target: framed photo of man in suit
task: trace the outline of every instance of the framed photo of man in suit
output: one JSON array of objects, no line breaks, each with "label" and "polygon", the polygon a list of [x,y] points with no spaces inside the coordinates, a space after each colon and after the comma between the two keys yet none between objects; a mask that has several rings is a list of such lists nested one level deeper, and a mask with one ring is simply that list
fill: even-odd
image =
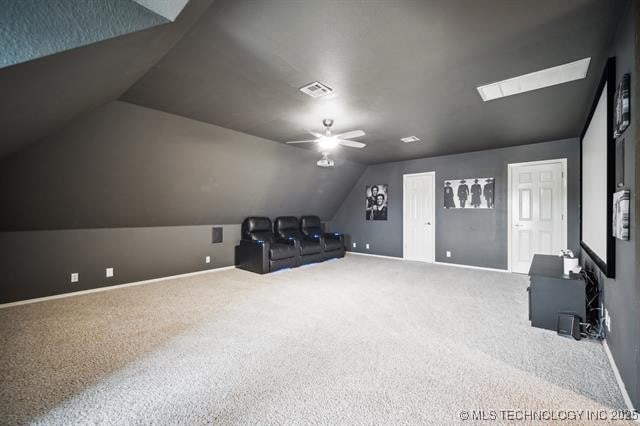
[{"label": "framed photo of man in suit", "polygon": [[365,220],[372,221],[382,220],[386,221],[388,216],[388,184],[375,184],[366,186],[366,201]]}]

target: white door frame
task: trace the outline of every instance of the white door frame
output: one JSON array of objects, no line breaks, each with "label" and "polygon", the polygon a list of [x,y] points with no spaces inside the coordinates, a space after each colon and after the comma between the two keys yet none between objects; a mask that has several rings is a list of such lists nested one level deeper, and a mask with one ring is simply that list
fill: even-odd
[{"label": "white door frame", "polygon": [[512,222],[512,194],[511,190],[512,184],[512,169],[517,167],[538,165],[556,163],[561,163],[562,169],[562,184],[563,188],[562,193],[563,202],[562,225],[563,234],[562,237],[562,247],[567,249],[568,232],[567,219],[567,158],[558,158],[560,159],[545,160],[528,162],[514,163],[508,163],[508,185],[507,189],[508,197],[508,219],[507,223],[508,231],[508,271],[512,273],[512,265],[511,261],[512,253]]},{"label": "white door frame", "polygon": [[432,262],[435,262],[436,254],[435,246],[436,234],[436,218],[435,214],[436,198],[436,175],[434,170],[429,172],[425,172],[408,174],[403,174],[403,243],[402,241],[403,249],[403,259],[406,259],[405,240],[406,231],[405,210],[406,202],[404,190],[406,183],[406,178],[411,177],[428,175],[432,175],[434,184],[433,191],[432,216],[432,224],[433,228],[432,237],[432,248],[433,258]]}]

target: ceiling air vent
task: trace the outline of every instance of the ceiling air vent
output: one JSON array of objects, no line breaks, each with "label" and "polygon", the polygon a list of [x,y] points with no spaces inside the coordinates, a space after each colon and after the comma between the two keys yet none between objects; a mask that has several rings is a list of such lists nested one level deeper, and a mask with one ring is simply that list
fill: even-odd
[{"label": "ceiling air vent", "polygon": [[407,143],[416,142],[420,140],[418,137],[414,136],[408,136],[410,137],[401,138],[401,141]]},{"label": "ceiling air vent", "polygon": [[299,90],[304,93],[314,98],[319,98],[330,94],[334,91],[327,86],[319,82],[316,81],[311,83],[300,88]]}]

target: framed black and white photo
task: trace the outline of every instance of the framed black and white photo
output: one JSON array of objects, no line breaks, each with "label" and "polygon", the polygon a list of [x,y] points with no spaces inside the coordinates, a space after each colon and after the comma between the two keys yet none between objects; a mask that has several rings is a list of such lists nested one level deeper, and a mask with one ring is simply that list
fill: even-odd
[{"label": "framed black and white photo", "polygon": [[616,89],[614,100],[615,115],[614,128],[614,137],[620,136],[629,125],[630,121],[630,74],[625,74]]},{"label": "framed black and white photo", "polygon": [[613,194],[613,213],[612,217],[613,219],[612,228],[614,237],[621,240],[629,241],[629,219],[630,197],[630,190],[622,190]]},{"label": "framed black and white photo", "polygon": [[444,181],[444,208],[449,209],[494,209],[495,180],[493,177],[483,178],[449,179]]},{"label": "framed black and white photo", "polygon": [[388,212],[388,184],[375,184],[366,186],[366,208],[365,219],[368,221],[387,220]]}]

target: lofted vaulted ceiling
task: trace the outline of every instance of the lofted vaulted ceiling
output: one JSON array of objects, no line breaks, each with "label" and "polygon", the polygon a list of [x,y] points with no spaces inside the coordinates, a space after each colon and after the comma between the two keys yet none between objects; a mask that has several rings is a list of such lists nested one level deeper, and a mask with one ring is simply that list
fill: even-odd
[{"label": "lofted vaulted ceiling", "polygon": [[[373,163],[515,145],[575,136],[580,133],[606,57],[606,51],[622,0],[481,0],[400,0],[394,1],[318,0],[192,0],[180,11],[186,0],[176,2],[139,0],[140,4],[153,4],[169,15],[179,13],[176,21],[13,66],[0,69],[0,158],[59,130],[81,114],[117,99],[281,142],[306,138],[303,128],[320,129],[322,118],[334,118],[336,131],[363,129],[368,135],[359,139],[369,145],[363,150],[340,148],[333,155],[365,163]],[[476,91],[477,86],[586,57],[592,58],[587,79],[484,103]],[[336,90],[331,98],[311,99],[297,89],[317,79]],[[422,141],[405,145],[399,139],[414,134]]]},{"label": "lofted vaulted ceiling", "polygon": [[[576,136],[580,133],[606,57],[606,50],[619,8],[619,1],[583,0],[455,0],[407,1],[219,0],[212,5],[191,31],[155,66],[120,98],[126,101],[282,142],[306,137],[303,128],[319,129],[323,118],[335,118],[335,131],[362,129],[368,134],[360,140],[369,145],[363,150],[341,148],[335,153],[366,164],[538,142]],[[583,58],[592,57],[587,79],[484,103],[476,91],[477,86]],[[331,99],[313,99],[299,92],[298,88],[317,79],[336,90]],[[416,134],[422,142],[405,144],[399,138]]]},{"label": "lofted vaulted ceiling", "polygon": [[[174,22],[165,24],[148,17],[135,25],[121,22],[124,16],[131,18],[132,1],[106,1],[99,10],[118,10],[123,16],[116,16],[115,23],[121,23],[93,36],[100,37],[115,31],[134,30],[153,24],[157,26],[15,65],[0,69],[0,128],[2,132],[0,139],[0,158],[61,129],[75,118],[117,98],[139,79],[171,49],[191,27],[214,0],[191,0]],[[91,36],[80,37],[70,36],[71,41],[91,41]],[[146,9],[135,3],[135,13],[141,16]],[[47,35],[47,31],[57,33],[61,29],[52,24],[56,28],[44,30],[39,36]],[[90,8],[95,2],[87,1],[76,6]],[[37,28],[32,16],[24,21]],[[91,22],[109,23],[95,16]],[[5,6],[15,0],[1,0],[0,4]],[[83,28],[83,18],[79,19],[76,24]],[[169,14],[175,9],[163,8]],[[18,11],[25,12],[25,8],[21,5]],[[76,13],[77,17],[83,17],[83,13]],[[67,31],[73,32],[74,28],[70,26]],[[14,42],[19,46],[24,40]],[[3,36],[11,35],[0,31]],[[58,7],[65,2],[57,2]]]}]

